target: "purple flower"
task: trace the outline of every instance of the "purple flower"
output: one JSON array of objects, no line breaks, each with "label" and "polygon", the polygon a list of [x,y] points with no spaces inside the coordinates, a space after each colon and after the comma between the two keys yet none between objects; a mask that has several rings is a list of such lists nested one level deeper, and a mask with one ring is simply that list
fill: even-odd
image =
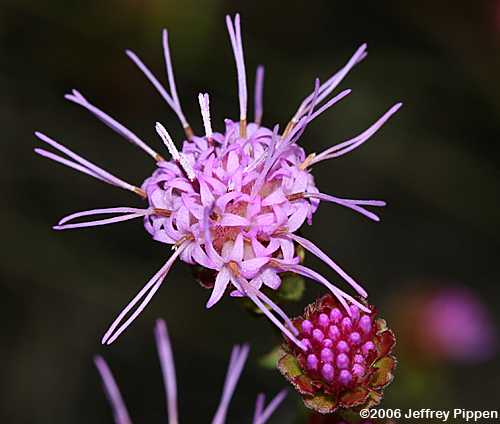
[{"label": "purple flower", "polygon": [[[177,115],[187,137],[180,151],[161,122],[155,128],[172,158],[167,160],[121,124],[88,101],[82,94],[75,90],[65,98],[88,110],[104,123],[155,159],[156,169],[140,188],[126,182],[84,159],[45,135],[36,132],[37,137],[66,156],[60,156],[38,148],[34,150],[39,154],[113,185],[138,194],[148,203],[144,208],[118,207],[85,211],[66,216],[54,228],[60,230],[109,224],[141,217],[147,230],[154,240],[172,246],[174,253],[117,317],[102,339],[105,344],[111,344],[142,311],[162,284],[170,268],[177,258],[189,264],[196,264],[214,271],[216,276],[207,308],[214,306],[228,290],[232,296],[247,296],[283,332],[301,348],[305,348],[296,337],[297,332],[286,315],[261,289],[265,286],[274,290],[280,287],[282,273],[291,272],[305,276],[327,287],[349,311],[348,302],[367,312],[365,305],[330,283],[325,277],[300,264],[295,248],[298,244],[321,259],[353,287],[359,296],[366,297],[367,293],[358,283],[317,246],[296,234],[306,220],[309,224],[321,201],[334,203],[351,209],[377,222],[378,216],[366,208],[384,206],[385,202],[378,200],[356,200],[337,197],[319,192],[311,172],[311,167],[325,160],[344,155],[367,141],[402,105],[396,104],[371,126],[360,134],[320,153],[307,155],[297,142],[310,122],[349,94],[350,89],[328,98],[351,69],[366,57],[366,45],[362,45],[342,68],[323,83],[316,79],[313,92],[304,99],[284,130],[280,132],[278,124],[272,129],[261,126],[263,110],[262,98],[264,71],[260,66],[256,73],[254,122],[247,124],[247,84],[239,15],[233,20],[228,16],[226,20],[237,68],[240,121],[226,119],[224,132],[213,131],[210,116],[209,95],[201,93],[198,98],[205,131],[203,136],[195,136],[183,113],[177,92],[172,66],[167,31],[162,32],[169,92],[133,52],[126,52]],[[112,217],[82,222],[74,222],[80,218],[108,214]]]},{"label": "purple flower", "polygon": [[[158,320],[155,329],[155,336],[166,393],[166,400],[168,424],[178,424],[177,391],[175,369],[171,345],[168,334],[166,323],[162,320]],[[220,403],[212,420],[212,424],[223,424],[226,419],[228,407],[247,358],[249,349],[248,345],[237,346],[233,347]],[[116,424],[131,424],[132,422],[118,387],[108,366],[103,357],[97,356],[94,361],[102,379],[106,394],[111,405]],[[287,395],[286,390],[281,390],[265,408],[265,397],[262,393],[258,395],[254,413],[253,424],[263,424],[267,421]]]},{"label": "purple flower", "polygon": [[419,305],[418,318],[421,326],[419,330],[413,332],[420,351],[431,356],[465,362],[478,362],[490,359],[496,351],[496,333],[488,310],[474,292],[464,287],[455,287],[451,286],[435,291],[430,291],[421,300]]}]

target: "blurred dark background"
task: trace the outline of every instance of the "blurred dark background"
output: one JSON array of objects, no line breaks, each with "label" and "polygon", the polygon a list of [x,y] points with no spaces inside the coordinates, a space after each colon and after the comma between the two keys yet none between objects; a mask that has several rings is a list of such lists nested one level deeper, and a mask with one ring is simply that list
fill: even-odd
[{"label": "blurred dark background", "polygon": [[[154,170],[151,160],[82,110],[62,98],[73,87],[132,129],[157,150],[162,148],[152,124],[160,119],[180,141],[182,133],[173,113],[125,55],[124,48],[134,49],[164,82],[160,30],[168,27],[178,88],[185,113],[198,133],[202,128],[196,96],[201,90],[210,92],[214,127],[222,129],[222,118],[238,116],[235,68],[224,22],[225,13],[241,12],[249,87],[253,87],[253,71],[260,62],[266,66],[264,124],[286,123],[318,75],[322,80],[341,66],[361,43],[368,42],[369,57],[341,85],[354,90],[350,97],[313,123],[301,141],[306,151],[318,151],[359,133],[398,100],[405,105],[373,139],[352,154],[314,167],[317,184],[323,192],[354,198],[380,198],[388,201],[378,225],[335,205],[323,204],[305,233],[362,282],[392,327],[400,329],[400,366],[394,383],[388,388],[384,406],[483,409],[499,408],[500,365],[492,345],[484,358],[430,359],[404,329],[404,310],[411,307],[411,299],[443,287],[465,287],[483,308],[487,331],[497,333],[499,285],[498,258],[500,243],[499,205],[500,67],[500,1],[372,2],[314,1],[309,2],[157,0],[53,1],[3,0],[0,9],[0,109],[1,135],[0,175],[4,194],[2,217],[1,303],[0,414],[7,423],[108,423],[112,418],[91,359],[98,352],[110,362],[135,422],[165,423],[162,381],[152,333],[155,317],[166,318],[172,336],[177,368],[182,422],[208,422],[217,405],[232,344],[248,340],[253,348],[230,409],[229,422],[250,422],[255,394],[261,389],[270,395],[286,384],[276,371],[261,370],[255,361],[279,340],[266,320],[256,321],[228,298],[207,313],[204,306],[209,293],[197,285],[185,264],[177,263],[146,312],[112,347],[101,347],[100,338],[112,319],[171,253],[166,246],[152,241],[138,221],[100,228],[58,233],[50,228],[61,217],[74,211],[103,207],[140,204],[132,195],[35,156],[33,130],[43,131],[117,175],[138,185]],[[293,423],[299,401],[293,392],[271,422]],[[307,294],[300,304],[286,307],[293,314],[322,291],[312,281],[307,283]],[[308,263],[338,281],[327,268],[308,256]]]}]

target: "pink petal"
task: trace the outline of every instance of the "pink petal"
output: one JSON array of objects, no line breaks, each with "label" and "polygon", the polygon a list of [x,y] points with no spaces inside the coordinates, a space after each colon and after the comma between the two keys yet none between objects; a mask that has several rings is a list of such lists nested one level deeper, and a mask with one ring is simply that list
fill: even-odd
[{"label": "pink petal", "polygon": [[293,242],[282,238],[282,239],[279,240],[281,249],[283,256],[283,260],[287,261],[291,260],[295,255],[295,248]]},{"label": "pink petal", "polygon": [[243,260],[244,246],[244,242],[242,234],[238,234],[233,245],[233,247],[229,256],[229,259],[238,263]]},{"label": "pink petal", "polygon": [[190,229],[190,216],[189,211],[186,207],[182,206],[177,211],[175,215],[176,223],[177,227],[180,232],[188,232]]},{"label": "pink petal", "polygon": [[308,210],[308,205],[302,201],[298,206],[296,211],[294,212],[288,220],[288,231],[292,233],[298,230],[303,224],[307,216]]},{"label": "pink petal", "polygon": [[222,211],[224,211],[228,203],[237,199],[241,197],[241,193],[233,191],[223,195],[217,198],[216,202],[216,206]]},{"label": "pink petal", "polygon": [[211,269],[218,269],[201,247],[199,244],[196,244],[192,254],[193,258],[196,262],[204,267]]},{"label": "pink petal", "polygon": [[281,279],[275,271],[269,268],[267,268],[262,272],[261,277],[264,284],[269,287],[275,290],[278,289],[281,283]]},{"label": "pink petal", "polygon": [[214,305],[220,300],[224,293],[227,287],[230,280],[230,274],[229,270],[224,266],[218,273],[216,278],[214,287],[213,287],[211,295],[207,303],[206,308],[210,308]]},{"label": "pink petal", "polygon": [[254,221],[256,225],[260,226],[264,226],[273,225],[275,222],[275,217],[273,213],[265,213],[259,215],[255,217]]},{"label": "pink petal", "polygon": [[203,206],[208,207],[212,206],[212,205],[215,200],[215,199],[212,193],[207,185],[203,180],[202,177],[198,178],[200,186],[201,201]]},{"label": "pink petal", "polygon": [[225,192],[227,188],[227,186],[216,178],[210,177],[205,176],[204,178],[209,185],[211,185],[214,190],[219,194],[221,194]]},{"label": "pink petal", "polygon": [[227,162],[227,172],[229,173],[233,173],[239,166],[239,160],[238,155],[235,151],[231,151],[228,155]]},{"label": "pink petal", "polygon": [[177,241],[169,237],[165,231],[166,230],[159,230],[154,233],[153,239],[160,242],[168,244],[173,244]]},{"label": "pink petal", "polygon": [[292,189],[292,193],[290,194],[297,193],[301,193],[306,191],[308,183],[308,180],[309,174],[305,172],[300,172],[295,175],[295,180]]},{"label": "pink petal", "polygon": [[227,213],[222,216],[220,223],[221,226],[229,226],[227,227],[236,226],[247,226],[249,225],[249,221],[245,218],[238,215],[233,214],[229,213]]},{"label": "pink petal", "polygon": [[268,263],[270,258],[266,257],[260,257],[258,258],[250,259],[240,262],[240,268],[243,274],[247,278],[252,278],[259,271],[261,267]]},{"label": "pink petal", "polygon": [[263,206],[270,206],[275,204],[279,204],[284,202],[288,200],[287,199],[283,193],[281,189],[277,189],[263,200],[262,203]]}]

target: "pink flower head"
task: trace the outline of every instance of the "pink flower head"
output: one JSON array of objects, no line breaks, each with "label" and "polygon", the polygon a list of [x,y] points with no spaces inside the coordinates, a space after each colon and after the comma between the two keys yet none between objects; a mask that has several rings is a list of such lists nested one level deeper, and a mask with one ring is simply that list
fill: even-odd
[{"label": "pink flower head", "polygon": [[[163,320],[158,320],[155,329],[156,343],[161,366],[166,395],[166,407],[168,419],[168,424],[179,424],[177,402],[177,390],[175,369],[171,345],[166,324]],[[212,420],[212,424],[225,424],[229,405],[247,358],[249,350],[248,344],[233,348],[227,373],[224,384],[220,403]],[[108,366],[102,357],[96,356],[95,362],[102,379],[106,394],[112,407],[114,418],[116,424],[131,424],[132,422],[118,387]],[[265,397],[263,393],[258,395],[254,413],[253,424],[263,424],[267,421],[287,395],[286,390],[281,390],[265,408]]]},{"label": "pink flower head", "polygon": [[[111,184],[140,195],[147,204],[142,208],[120,207],[79,212],[63,218],[54,229],[60,230],[109,224],[141,217],[147,230],[154,240],[172,246],[174,253],[118,316],[104,336],[103,343],[111,344],[142,311],[162,284],[170,268],[177,258],[189,264],[195,264],[214,271],[216,276],[207,307],[215,305],[226,292],[251,299],[273,323],[301,348],[305,348],[297,338],[297,332],[286,315],[262,290],[264,286],[274,290],[280,287],[282,272],[292,272],[307,277],[323,285],[336,296],[341,304],[348,310],[348,302],[366,310],[364,305],[332,284],[320,274],[300,264],[295,248],[298,244],[321,259],[353,287],[359,296],[366,297],[366,291],[334,261],[310,241],[295,234],[305,222],[311,223],[320,201],[331,202],[351,209],[374,221],[380,218],[367,208],[385,206],[384,201],[345,199],[322,193],[316,187],[310,167],[325,160],[341,156],[363,144],[401,107],[400,102],[389,109],[379,120],[360,134],[320,153],[307,155],[297,143],[310,122],[349,94],[350,89],[328,98],[350,70],[366,56],[366,45],[362,45],[342,68],[323,83],[316,80],[313,92],[305,98],[283,132],[277,125],[272,129],[261,126],[263,110],[262,97],[264,70],[259,66],[256,77],[254,122],[247,123],[247,84],[239,14],[233,20],[227,15],[226,20],[237,68],[240,117],[235,121],[226,119],[223,132],[214,131],[210,117],[210,100],[208,94],[202,93],[198,97],[205,134],[198,136],[194,134],[182,111],[173,74],[167,31],[162,32],[169,92],[133,52],[126,52],[177,115],[185,131],[186,137],[180,150],[164,126],[157,122],[156,130],[171,158],[167,160],[121,124],[88,101],[82,94],[75,90],[65,98],[86,109],[107,125],[144,151],[156,161],[156,169],[140,188],[124,181],[86,160],[43,134],[36,133],[38,138],[61,152],[65,157],[40,149],[35,149],[37,153]],[[73,222],[80,217],[109,214],[113,217],[83,222]]]}]

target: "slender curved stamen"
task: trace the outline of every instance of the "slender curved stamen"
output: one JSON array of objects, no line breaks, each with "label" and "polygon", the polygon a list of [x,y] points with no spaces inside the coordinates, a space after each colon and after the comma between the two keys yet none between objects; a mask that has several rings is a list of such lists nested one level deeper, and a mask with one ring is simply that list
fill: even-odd
[{"label": "slender curved stamen", "polygon": [[258,424],[264,408],[265,397],[264,393],[259,393],[256,399],[253,420],[252,424]]},{"label": "slender curved stamen", "polygon": [[351,310],[350,312],[349,306],[346,301],[347,300],[356,305],[361,310],[369,312],[365,305],[364,305],[346,293],[335,286],[320,274],[315,271],[304,266],[295,264],[291,265],[286,264],[284,267],[286,269],[307,277],[316,281],[320,283],[326,287],[336,296],[339,301],[345,308],[349,315],[351,315]]},{"label": "slender curved stamen", "polygon": [[126,50],[127,55],[136,65],[143,73],[150,82],[164,99],[177,116],[182,126],[186,132],[187,135],[191,127],[190,126],[185,117],[182,111],[164,87],[158,80],[154,75],[134,52],[130,50]]},{"label": "slender curved stamen", "polygon": [[305,130],[306,126],[321,114],[328,109],[351,93],[352,90],[348,89],[343,91],[333,98],[331,99],[317,110],[313,112],[315,106],[318,102],[319,94],[319,80],[316,80],[316,86],[317,88],[316,93],[318,98],[312,100],[306,117],[303,117],[295,123],[289,124],[285,130],[283,137],[288,139],[287,144],[283,143],[285,147],[297,141],[302,135]]},{"label": "slender curved stamen", "polygon": [[109,367],[103,358],[97,355],[94,360],[94,361],[102,380],[106,395],[111,405],[115,422],[115,424],[132,424],[130,417],[120,392],[115,380]]},{"label": "slender curved stamen", "polygon": [[223,389],[223,392],[221,400],[211,424],[224,424],[226,417],[229,404],[248,356],[249,346],[246,344],[242,346],[235,346],[231,354],[231,358],[226,377]]},{"label": "slender curved stamen", "polygon": [[331,99],[317,110],[313,112],[308,120],[308,123],[312,121],[325,111],[341,100],[352,92],[352,90],[350,89],[346,89],[333,98]]},{"label": "slender curved stamen", "polygon": [[193,169],[183,153],[178,151],[171,137],[163,125],[157,122],[155,127],[158,134],[162,139],[173,159],[180,164],[181,168],[185,171],[187,176],[190,181],[194,181],[195,177],[196,177]]},{"label": "slender curved stamen", "polygon": [[210,110],[209,97],[208,93],[203,94],[201,92],[198,97],[204,126],[206,136],[208,141],[211,141],[213,133],[212,130],[210,114]]},{"label": "slender curved stamen", "polygon": [[334,270],[345,280],[363,297],[367,297],[368,295],[361,285],[360,285],[326,254],[313,243],[306,239],[291,233],[285,234],[285,236],[295,241],[307,250],[312,253],[327,264]]},{"label": "slender curved stamen", "polygon": [[272,400],[266,408],[262,411],[263,406],[265,399],[264,395],[260,394],[259,396],[261,400],[257,399],[257,403],[262,403],[259,406],[259,412],[257,413],[258,410],[256,406],[256,414],[254,415],[254,419],[253,424],[265,424],[274,412],[287,396],[288,392],[284,389],[279,392]]},{"label": "slender curved stamen", "polygon": [[186,132],[188,139],[190,139],[191,129],[186,119],[185,119],[177,92],[170,51],[169,44],[168,35],[168,31],[164,28],[162,35],[162,41],[163,45],[165,62],[171,97],[176,107],[178,116],[181,121],[182,125]]},{"label": "slender curved stamen", "polygon": [[245,138],[246,134],[247,108],[247,89],[245,65],[243,51],[240,22],[240,17],[237,13],[233,23],[229,15],[226,16],[226,23],[229,34],[237,68],[238,80],[238,89],[240,109],[240,137]]},{"label": "slender curved stamen", "polygon": [[355,149],[372,137],[390,118],[394,114],[399,110],[403,103],[398,103],[393,106],[379,119],[361,134],[351,139],[329,148],[317,155],[311,163],[312,165],[323,160],[339,157]]},{"label": "slender curved stamen", "polygon": [[88,101],[78,90],[72,90],[72,94],[67,94],[63,97],[68,100],[85,108],[105,124],[130,142],[143,150],[158,162],[164,160],[160,155],[145,143],[135,134],[120,123]]},{"label": "slender curved stamen", "polygon": [[127,214],[111,218],[104,219],[85,222],[72,224],[60,225],[53,226],[53,229],[58,230],[62,230],[82,228],[98,226],[107,225],[126,221],[138,218],[143,217],[149,213],[149,211],[139,213]]},{"label": "slender curved stamen", "polygon": [[280,316],[291,331],[294,335],[298,335],[298,331],[289,318],[281,308],[266,295],[261,291],[255,288],[254,287],[254,292],[256,296],[263,300],[268,306]]},{"label": "slender curved stamen", "polygon": [[[328,79],[319,88],[317,103],[319,103],[327,97],[338,85],[356,64],[360,63],[366,56],[366,51],[367,45],[363,43],[357,50],[345,66]],[[309,106],[314,97],[314,92],[313,92],[303,100],[294,116],[293,116],[291,121],[295,124],[299,122],[300,118],[306,114]]]},{"label": "slender curved stamen", "polygon": [[[171,343],[165,321],[158,318],[154,329],[157,350],[160,362],[165,389],[167,408],[168,424],[179,424],[177,400],[177,389],[175,367]],[[248,357],[249,349],[248,344],[233,346],[222,392],[221,399],[211,424],[225,424],[229,405]],[[117,385],[106,362],[101,357],[97,356],[95,362],[102,379],[107,396],[111,404],[116,424],[132,424]],[[254,417],[253,424],[264,424],[270,417],[286,396],[286,390],[281,390],[264,410],[264,404],[265,398],[263,394],[259,395]]]},{"label": "slender curved stamen", "polygon": [[[277,319],[268,309],[264,303],[260,300],[261,292],[255,288],[243,278],[239,278],[238,282],[242,287],[237,287],[239,291],[244,292],[261,311],[265,315],[292,341],[299,347],[305,351],[306,347],[296,338],[294,334]],[[268,306],[272,307],[269,303]]]},{"label": "slender curved stamen", "polygon": [[[59,159],[65,159],[41,149],[34,150],[39,154],[55,161],[66,165],[75,169],[80,170],[85,173],[108,183],[130,191],[137,192],[137,187],[126,182],[118,178],[75,153],[44,134],[39,132],[35,132],[35,136],[44,142],[71,158],[73,160],[65,163]],[[88,171],[83,171],[80,167],[72,166],[77,164],[86,169]]]},{"label": "slender curved stamen", "polygon": [[[79,228],[77,227],[72,227],[64,225],[71,220],[87,216],[91,216],[105,214],[124,214],[109,219],[117,221],[108,222],[110,223],[119,222],[125,220],[132,219],[135,217],[145,216],[153,211],[150,209],[142,209],[126,207],[117,207],[115,208],[111,208],[97,209],[73,213],[61,219],[54,228],[56,229]],[[100,220],[98,221],[86,222],[75,224],[68,224],[71,225],[89,224],[98,225],[103,225],[106,223],[99,223],[107,220]],[[88,227],[92,225],[84,225]]]},{"label": "slender curved stamen", "polygon": [[155,334],[157,349],[160,361],[165,389],[167,406],[168,424],[178,424],[177,389],[175,367],[170,340],[166,324],[164,320],[158,319],[155,328]]},{"label": "slender curved stamen", "polygon": [[[148,282],[121,312],[103,336],[102,343],[108,345],[114,342],[118,337],[137,317],[147,305],[163,282],[171,267],[175,261],[182,252],[189,244],[191,242],[186,242],[175,251],[162,267]],[[118,326],[141,299],[143,299],[140,304],[126,321],[117,329]]]},{"label": "slender curved stamen", "polygon": [[46,158],[81,172],[106,183],[111,184],[110,182],[99,175],[82,166],[77,163],[61,157],[44,149],[39,148],[35,148],[34,151],[39,155]]},{"label": "slender curved stamen", "polygon": [[297,123],[293,123],[286,128],[284,132],[282,137],[283,141],[280,145],[279,154],[282,154],[287,147],[292,144],[296,142],[302,135],[311,119],[312,114],[315,107],[317,103],[317,99],[319,94],[320,81],[317,77],[315,80],[315,86],[313,98],[307,111],[307,115],[299,120]]},{"label": "slender curved stamen", "polygon": [[254,114],[254,122],[259,126],[261,125],[263,114],[263,100],[264,78],[264,66],[258,65],[256,72],[255,88],[254,97],[255,95],[254,102],[255,111]]},{"label": "slender curved stamen", "polygon": [[359,205],[363,205],[381,207],[385,206],[385,202],[381,201],[373,200],[366,200],[358,201],[350,199],[346,199],[340,198],[326,194],[320,193],[304,193],[302,197],[309,198],[316,198],[321,200],[330,202],[338,204],[356,211],[357,212],[376,222],[380,221],[380,218],[375,214]]}]

